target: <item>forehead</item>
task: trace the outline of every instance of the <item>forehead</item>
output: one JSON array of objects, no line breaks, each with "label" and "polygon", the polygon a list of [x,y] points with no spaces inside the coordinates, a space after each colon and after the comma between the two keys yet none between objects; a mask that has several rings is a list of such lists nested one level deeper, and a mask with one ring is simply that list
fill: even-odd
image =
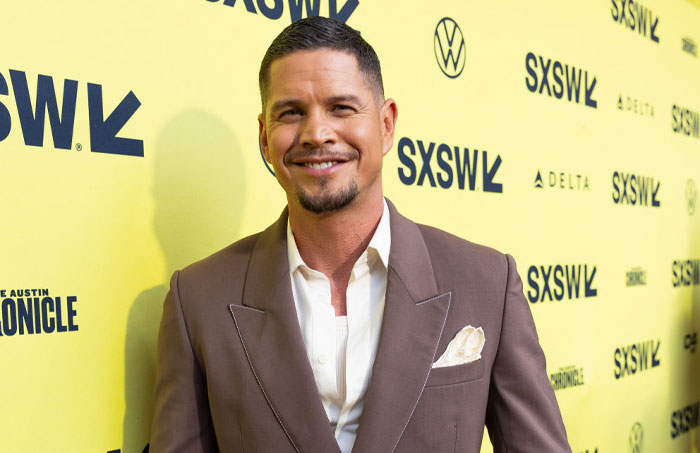
[{"label": "forehead", "polygon": [[369,91],[369,85],[360,70],[356,57],[352,54],[341,51],[329,49],[308,50],[296,51],[273,61],[270,66],[269,89],[269,98],[274,99],[278,97],[297,96],[307,94],[328,94],[335,91]]}]

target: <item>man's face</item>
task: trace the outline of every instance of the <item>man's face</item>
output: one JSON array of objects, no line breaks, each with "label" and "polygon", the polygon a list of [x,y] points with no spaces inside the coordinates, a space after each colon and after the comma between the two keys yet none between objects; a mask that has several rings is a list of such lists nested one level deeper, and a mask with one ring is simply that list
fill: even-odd
[{"label": "man's face", "polygon": [[279,183],[287,194],[288,203],[315,213],[333,212],[352,203],[363,202],[382,195],[381,176],[382,158],[392,146],[396,108],[395,101],[379,99],[359,68],[356,58],[351,54],[328,49],[298,51],[273,61],[270,67],[269,89],[265,112],[259,116],[261,146],[266,160],[272,164]]}]

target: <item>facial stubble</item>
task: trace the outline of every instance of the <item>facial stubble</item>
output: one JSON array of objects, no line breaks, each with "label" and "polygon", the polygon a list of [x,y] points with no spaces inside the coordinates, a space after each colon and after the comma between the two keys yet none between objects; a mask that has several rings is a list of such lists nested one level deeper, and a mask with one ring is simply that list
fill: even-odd
[{"label": "facial stubble", "polygon": [[357,196],[359,191],[356,178],[353,178],[346,186],[341,189],[336,191],[332,191],[328,188],[329,182],[329,178],[323,177],[318,182],[320,191],[316,196],[304,191],[300,186],[296,186],[296,193],[301,207],[315,214],[322,214],[337,211],[350,204]]}]

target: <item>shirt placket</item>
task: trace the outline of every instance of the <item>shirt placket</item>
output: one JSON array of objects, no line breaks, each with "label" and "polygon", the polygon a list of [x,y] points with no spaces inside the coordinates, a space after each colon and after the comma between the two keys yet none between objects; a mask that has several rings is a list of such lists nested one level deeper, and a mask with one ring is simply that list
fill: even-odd
[{"label": "shirt placket", "polygon": [[335,347],[335,313],[331,301],[330,283],[324,275],[316,271],[307,268],[308,284],[310,299],[308,303],[311,315],[312,331],[312,365],[318,390],[326,408],[328,418],[332,421],[338,419],[340,409],[332,403],[337,393]]},{"label": "shirt placket", "polygon": [[363,394],[366,390],[365,379],[366,372],[370,366],[367,362],[370,358],[369,317],[370,299],[369,265],[366,252],[364,252],[356,263],[353,269],[346,294],[347,308],[348,334],[346,350],[346,367],[345,382],[346,394],[345,403],[340,414],[337,431],[345,426],[349,419],[353,419],[353,413],[361,409],[363,405]]}]

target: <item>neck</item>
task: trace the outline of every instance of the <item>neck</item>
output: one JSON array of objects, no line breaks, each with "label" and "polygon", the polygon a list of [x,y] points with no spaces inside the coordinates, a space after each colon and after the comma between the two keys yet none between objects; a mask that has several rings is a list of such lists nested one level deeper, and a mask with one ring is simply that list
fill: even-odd
[{"label": "neck", "polygon": [[347,282],[354,264],[367,247],[381,218],[383,211],[383,197],[380,195],[362,204],[357,200],[340,210],[331,213],[321,214],[314,214],[294,204],[289,203],[289,221],[301,257],[308,266],[324,274],[331,280]]}]

